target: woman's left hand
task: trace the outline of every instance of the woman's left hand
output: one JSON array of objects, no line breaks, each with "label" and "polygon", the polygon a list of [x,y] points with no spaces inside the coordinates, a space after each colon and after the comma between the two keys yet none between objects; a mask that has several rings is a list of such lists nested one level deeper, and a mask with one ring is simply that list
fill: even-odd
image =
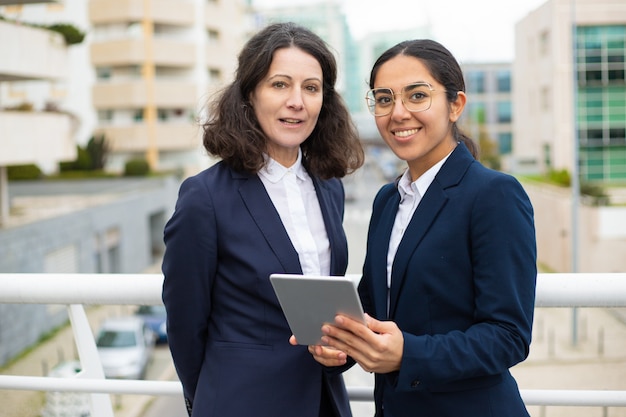
[{"label": "woman's left hand", "polygon": [[[331,367],[334,366],[341,366],[346,364],[347,360],[347,355],[343,352],[326,346],[318,345],[308,345],[308,350],[317,362],[323,365]],[[289,343],[294,346],[298,344],[296,338],[292,335],[289,340]]]},{"label": "woman's left hand", "polygon": [[322,342],[328,347],[336,349],[351,357],[367,372],[386,373],[399,370],[403,354],[404,336],[394,321],[380,321],[366,315],[366,324],[361,323],[346,316],[338,315],[335,320],[335,325],[324,325],[322,329],[323,333]]}]

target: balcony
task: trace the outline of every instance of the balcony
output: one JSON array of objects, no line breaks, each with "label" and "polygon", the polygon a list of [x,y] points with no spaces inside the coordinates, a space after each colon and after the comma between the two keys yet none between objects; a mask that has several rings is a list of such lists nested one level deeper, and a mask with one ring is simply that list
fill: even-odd
[{"label": "balcony", "polygon": [[140,80],[124,81],[97,84],[93,86],[92,94],[94,107],[98,109],[118,109],[141,108],[151,104],[157,107],[168,108],[194,108],[197,104],[198,86],[192,82],[178,81],[170,81],[156,80],[154,84],[154,88],[153,92],[149,90],[147,82]]},{"label": "balcony", "polygon": [[0,166],[43,162],[71,160],[75,158],[76,151],[71,131],[72,127],[71,118],[68,114],[48,112],[0,112],[0,132],[4,132],[2,136],[2,152],[0,152]]},{"label": "balcony", "polygon": [[[200,140],[199,136],[200,132],[199,128],[190,123],[158,123],[154,130],[156,139],[154,146],[161,151],[182,151],[195,149],[199,146]],[[113,152],[143,152],[147,150],[149,146],[148,139],[150,137],[148,124],[143,123],[123,126],[100,126],[97,131],[98,134],[102,133],[108,140]]]},{"label": "balcony", "polygon": [[[109,0],[91,0],[89,3],[89,15],[90,21],[94,24],[101,24],[123,22],[135,22],[144,20],[144,5],[147,4],[144,0],[121,0],[113,2]],[[183,0],[151,0],[150,5],[149,18],[158,24],[162,24],[184,26],[190,26],[194,24],[195,19],[194,15],[195,11],[194,2]]]},{"label": "balcony", "polygon": [[[147,51],[144,39],[120,39],[95,43],[91,43],[91,61],[93,65],[97,67],[106,66],[117,66],[140,65],[147,60]],[[154,38],[152,50],[155,52],[151,58],[156,66],[173,67],[192,67],[196,62],[196,46],[191,42]]]},{"label": "balcony", "polygon": [[[176,381],[134,380],[127,381],[105,379],[93,338],[83,305],[155,305],[161,303],[161,287],[163,277],[159,274],[0,274],[0,303],[67,304],[79,356],[83,370],[74,378],[41,377],[14,375],[0,375],[0,389],[91,393],[92,412],[90,417],[113,417],[113,408],[108,393],[152,395],[181,395],[180,383]],[[560,307],[626,307],[626,273],[538,274],[536,306],[545,308]],[[626,407],[626,391],[614,390],[569,390],[565,389],[547,390],[528,389],[521,386],[521,392],[525,403],[530,406],[612,407]],[[348,386],[348,392],[352,401],[373,401],[372,387]]]},{"label": "balcony", "polygon": [[67,47],[62,35],[48,30],[24,26],[0,20],[0,39],[11,40],[0,42],[0,81],[51,80],[66,78],[68,69],[67,64],[68,60]]}]

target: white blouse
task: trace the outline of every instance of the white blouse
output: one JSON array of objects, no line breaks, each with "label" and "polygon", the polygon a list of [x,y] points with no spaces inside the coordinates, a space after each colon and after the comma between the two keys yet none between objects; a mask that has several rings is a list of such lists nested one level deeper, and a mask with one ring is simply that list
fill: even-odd
[{"label": "white blouse", "polygon": [[292,243],[298,254],[303,273],[315,275],[330,275],[330,245],[315,188],[312,180],[302,165],[301,161],[302,155],[300,150],[297,159],[292,167],[285,167],[266,155],[266,164],[259,172],[259,176],[267,191],[278,213]]}]

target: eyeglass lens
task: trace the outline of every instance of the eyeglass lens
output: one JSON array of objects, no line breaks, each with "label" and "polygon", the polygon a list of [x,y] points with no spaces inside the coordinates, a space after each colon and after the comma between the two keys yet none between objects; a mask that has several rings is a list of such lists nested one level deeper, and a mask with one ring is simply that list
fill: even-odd
[{"label": "eyeglass lens", "polygon": [[[406,109],[411,112],[420,112],[429,109],[431,104],[433,90],[428,84],[422,83],[415,83],[404,86],[399,94]],[[387,115],[392,111],[395,100],[395,93],[390,88],[379,88],[368,91],[366,98],[369,110],[373,115],[378,116]]]}]

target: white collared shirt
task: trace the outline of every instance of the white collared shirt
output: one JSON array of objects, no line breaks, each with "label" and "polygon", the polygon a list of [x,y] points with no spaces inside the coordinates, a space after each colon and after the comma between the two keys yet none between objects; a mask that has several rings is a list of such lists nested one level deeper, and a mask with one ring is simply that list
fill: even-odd
[{"label": "white collared shirt", "polygon": [[400,195],[400,202],[392,230],[389,243],[387,259],[387,284],[388,290],[391,286],[391,277],[393,264],[397,250],[407,228],[422,198],[433,181],[435,177],[450,154],[449,154],[423,174],[415,181],[411,183],[411,177],[408,168],[404,173],[398,183],[398,191]]},{"label": "white collared shirt", "polygon": [[303,273],[317,275],[330,275],[330,245],[315,188],[312,180],[302,165],[301,161],[302,155],[299,150],[297,161],[291,167],[287,168],[266,155],[266,164],[259,172],[259,176],[267,191],[278,213],[292,243],[298,254]]}]

